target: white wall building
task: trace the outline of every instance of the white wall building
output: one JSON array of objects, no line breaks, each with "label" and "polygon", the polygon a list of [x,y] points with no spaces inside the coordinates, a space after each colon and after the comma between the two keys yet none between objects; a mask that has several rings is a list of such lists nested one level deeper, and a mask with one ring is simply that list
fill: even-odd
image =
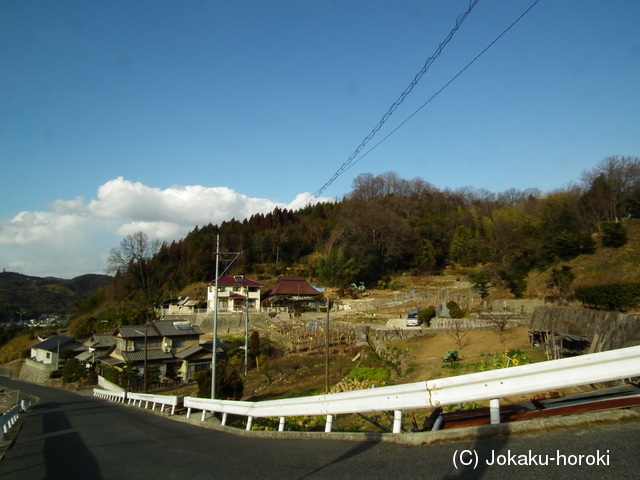
[{"label": "white wall building", "polygon": [[[233,277],[221,277],[218,282],[218,313],[236,313],[244,311],[246,305],[251,313],[256,313],[261,311],[260,300],[261,297],[260,288],[264,285],[260,283],[241,276]],[[207,284],[208,288],[207,293],[207,310],[211,312],[215,310],[215,280]]]}]

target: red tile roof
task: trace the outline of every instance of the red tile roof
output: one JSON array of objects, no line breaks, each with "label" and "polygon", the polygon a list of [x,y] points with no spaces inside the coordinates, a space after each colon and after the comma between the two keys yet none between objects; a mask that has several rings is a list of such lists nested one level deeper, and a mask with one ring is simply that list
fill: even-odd
[{"label": "red tile roof", "polygon": [[322,295],[322,293],[312,288],[303,277],[279,277],[279,282],[267,292],[267,296],[283,295],[304,296],[317,296]]}]

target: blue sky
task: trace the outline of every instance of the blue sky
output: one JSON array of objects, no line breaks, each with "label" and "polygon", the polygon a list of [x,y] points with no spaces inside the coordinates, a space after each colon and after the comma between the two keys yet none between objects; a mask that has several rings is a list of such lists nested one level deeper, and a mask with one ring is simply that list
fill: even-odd
[{"label": "blue sky", "polygon": [[[64,277],[103,271],[109,249],[118,245],[122,236],[140,229],[163,240],[181,239],[192,227],[293,205],[321,187],[350,155],[414,78],[469,5],[468,0],[428,1],[147,1],[6,1],[0,3],[0,186],[0,267],[26,274]],[[352,179],[361,173],[395,172],[405,179],[420,177],[440,188],[471,186],[496,192],[534,187],[547,191],[567,185],[608,155],[640,156],[640,3],[634,0],[543,0],[452,84],[392,136],[346,172],[321,195],[339,199],[350,191]],[[376,137],[370,147],[408,117],[512,23],[534,0],[480,0],[442,53]]]}]

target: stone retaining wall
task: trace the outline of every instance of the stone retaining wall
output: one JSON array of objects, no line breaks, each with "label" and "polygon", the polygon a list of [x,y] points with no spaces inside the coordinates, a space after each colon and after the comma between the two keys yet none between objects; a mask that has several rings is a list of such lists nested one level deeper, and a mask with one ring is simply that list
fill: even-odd
[{"label": "stone retaining wall", "polygon": [[571,308],[539,306],[535,308],[529,328],[534,331],[541,331],[548,330],[559,333],[582,336],[590,338],[592,343],[589,352],[598,352],[640,345],[640,316],[636,315],[613,312]]},{"label": "stone retaining wall", "polygon": [[55,370],[55,365],[51,364],[45,364],[29,359],[25,359],[25,362],[21,370],[19,380],[29,382],[43,384],[49,381],[51,372]]}]

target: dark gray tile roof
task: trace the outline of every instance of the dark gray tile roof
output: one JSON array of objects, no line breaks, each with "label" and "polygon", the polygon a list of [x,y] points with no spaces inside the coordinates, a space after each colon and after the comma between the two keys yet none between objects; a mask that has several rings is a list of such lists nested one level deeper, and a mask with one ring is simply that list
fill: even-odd
[{"label": "dark gray tile roof", "polygon": [[184,359],[202,350],[204,350],[201,346],[197,345],[194,345],[178,352],[175,355],[176,358]]},{"label": "dark gray tile roof", "polygon": [[118,330],[123,338],[144,338],[145,334],[145,328],[147,333],[147,337],[149,338],[161,336],[152,325],[121,325]]},{"label": "dark gray tile roof", "polygon": [[[161,350],[153,349],[155,350],[147,350],[147,361],[156,360],[169,360],[174,358],[171,353],[166,353]],[[127,352],[122,352],[123,359],[127,362],[139,362],[144,361],[145,355],[144,349],[143,351]]]},{"label": "dark gray tile roof", "polygon": [[62,335],[56,335],[45,340],[39,343],[32,346],[31,348],[54,352],[60,349],[60,351],[68,349],[75,351],[86,349],[86,347],[79,342],[78,342],[73,338]]},{"label": "dark gray tile roof", "polygon": [[153,324],[157,330],[162,336],[171,337],[185,335],[202,335],[203,331],[199,326],[190,324],[188,321],[183,321],[163,320],[161,321],[157,321]]},{"label": "dark gray tile roof", "polygon": [[115,336],[111,334],[95,334],[94,337],[95,343],[91,346],[95,348],[103,348],[110,347],[116,344],[117,340]]}]

